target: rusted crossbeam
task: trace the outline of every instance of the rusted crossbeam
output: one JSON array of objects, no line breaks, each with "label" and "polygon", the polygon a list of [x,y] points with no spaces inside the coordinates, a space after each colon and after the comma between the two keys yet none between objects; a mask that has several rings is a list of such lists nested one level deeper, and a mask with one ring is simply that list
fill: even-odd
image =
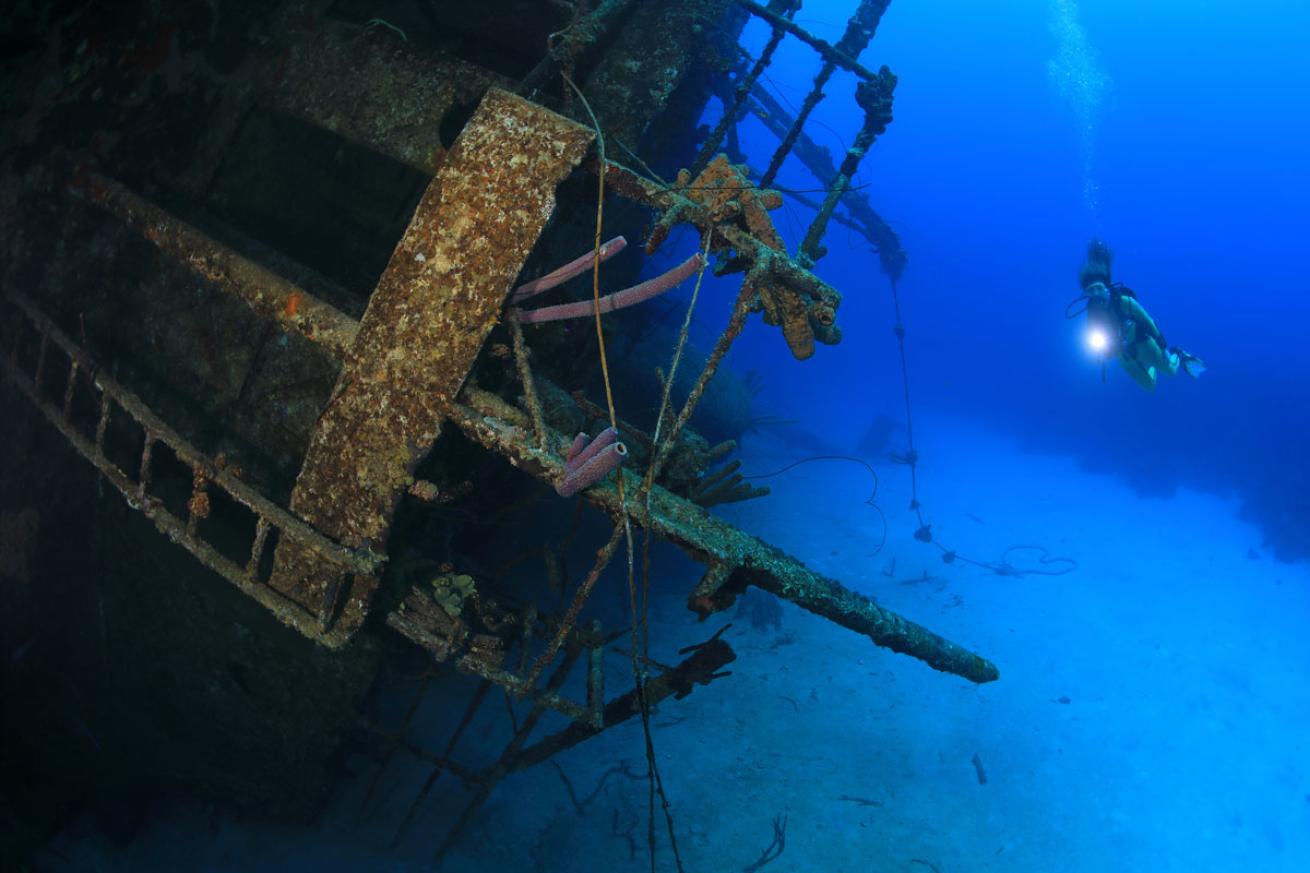
[{"label": "rusted crossbeam", "polygon": [[[872,244],[878,253],[881,266],[884,272],[893,282],[898,281],[907,263],[907,255],[898,235],[872,206],[864,191],[851,189],[840,199],[848,214],[834,213],[833,219],[856,230]],[[802,131],[796,141],[792,152],[807,168],[818,181],[830,180],[839,173],[830,151]],[[793,125],[791,114],[767,89],[757,86],[751,91],[750,100],[758,104],[757,118],[780,140],[784,138]],[[789,196],[818,212],[822,204],[792,191]]]},{"label": "rusted crossbeam", "polygon": [[653,708],[671,696],[681,699],[689,694],[696,685],[705,685],[729,673],[723,669],[737,657],[730,645],[720,638],[722,629],[704,643],[688,647],[679,653],[687,656],[682,662],[645,680],[640,691],[634,689],[616,697],[604,705],[601,717],[590,721],[576,720],[564,729],[520,750],[505,763],[509,772],[524,769],[547,760],[584,741],[639,714],[643,705]]},{"label": "rusted crossbeam", "polygon": [[[737,3],[772,26],[783,30],[810,46],[822,56],[826,62],[850,71],[863,80],[873,79],[876,74],[864,67],[850,54],[840,48],[814,36],[791,20],[774,12],[752,0],[736,0]],[[891,0],[878,4],[885,8]]]},{"label": "rusted crossbeam", "polygon": [[[827,230],[827,224],[837,205],[848,191],[859,165],[877,136],[882,134],[891,120],[892,94],[896,79],[885,66],[880,72],[878,80],[860,83],[857,87],[857,102],[864,112],[864,120],[840,167],[826,182],[827,193],[823,202],[805,235],[800,247],[798,258],[805,266],[811,267],[826,251],[821,244]],[[899,274],[889,272],[889,277],[895,282]],[[889,261],[883,258],[884,269]]]},{"label": "rusted crossbeam", "polygon": [[[791,128],[783,138],[761,178],[762,187],[771,185],[783,162],[792,149],[811,113],[824,96],[823,88],[838,67],[853,71],[866,84],[896,79],[885,68],[874,74],[860,66],[855,60],[871,39],[890,0],[860,0],[855,12],[849,20],[842,36],[835,47],[809,36],[806,32],[789,21],[757,7],[750,10],[754,13],[767,15],[775,27],[790,26],[793,33],[813,47],[823,56],[825,62],[817,73],[811,89],[797,112]],[[743,2],[749,9],[757,4]]]},{"label": "rusted crossbeam", "polygon": [[219,242],[166,210],[138,195],[116,180],[92,172],[83,183],[72,188],[73,192],[111,213],[160,248],[162,252],[188,266],[202,277],[247,303],[256,313],[276,321],[284,330],[296,332],[321,345],[338,358],[343,358],[354,342],[359,329],[359,322],[300,287]]},{"label": "rusted crossbeam", "polygon": [[774,22],[769,40],[748,71],[743,68],[738,71],[737,84],[730,94],[720,94],[724,107],[723,115],[714,129],[705,139],[692,165],[692,175],[699,174],[708,164],[713,155],[719,151],[727,134],[740,119],[744,107],[757,81],[771,62],[774,54],[787,31]]},{"label": "rusted crossbeam", "polygon": [[[634,522],[676,545],[708,567],[705,577],[691,597],[689,605],[703,616],[727,607],[749,585],[754,585],[870,638],[875,644],[917,658],[932,667],[980,683],[996,680],[1000,673],[991,662],[826,577],[812,571],[797,560],[707,513],[704,509],[656,485],[651,492],[650,509],[636,500],[621,506],[617,490],[609,484],[594,486],[583,493],[588,500],[617,520],[626,512]],[[533,443],[522,414],[495,395],[475,389],[466,389],[459,403],[452,404],[447,413],[451,422],[476,441],[510,460],[516,467],[554,484],[564,476],[563,458],[554,452],[539,450]],[[624,469],[627,494],[639,493],[643,483],[638,475]],[[559,447],[566,442],[562,435],[551,431],[548,442]]]}]

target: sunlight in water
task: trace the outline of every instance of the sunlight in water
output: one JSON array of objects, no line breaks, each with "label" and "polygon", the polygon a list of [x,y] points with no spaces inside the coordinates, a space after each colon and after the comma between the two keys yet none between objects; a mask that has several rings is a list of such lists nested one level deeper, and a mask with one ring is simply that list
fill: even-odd
[{"label": "sunlight in water", "polygon": [[1056,54],[1047,63],[1048,78],[1059,96],[1073,111],[1077,124],[1080,153],[1083,164],[1083,198],[1088,209],[1095,211],[1098,203],[1098,187],[1094,179],[1094,140],[1097,123],[1111,85],[1110,78],[1099,65],[1095,50],[1090,45],[1085,30],[1079,22],[1077,5],[1072,0],[1051,0],[1052,16],[1051,27],[1056,43]]}]

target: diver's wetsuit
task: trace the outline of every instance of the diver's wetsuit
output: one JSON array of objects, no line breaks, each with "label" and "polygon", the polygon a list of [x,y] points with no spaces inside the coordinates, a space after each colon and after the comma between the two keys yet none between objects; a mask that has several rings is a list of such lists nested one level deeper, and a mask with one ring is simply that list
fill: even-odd
[{"label": "diver's wetsuit", "polygon": [[1093,298],[1089,300],[1088,310],[1089,318],[1099,315],[1113,328],[1113,335],[1117,337],[1118,359],[1125,370],[1140,386],[1149,391],[1154,390],[1158,374],[1176,375],[1180,361],[1179,356],[1168,350],[1168,345],[1161,331],[1137,300],[1135,294],[1121,282],[1108,286],[1109,298],[1105,304]]}]

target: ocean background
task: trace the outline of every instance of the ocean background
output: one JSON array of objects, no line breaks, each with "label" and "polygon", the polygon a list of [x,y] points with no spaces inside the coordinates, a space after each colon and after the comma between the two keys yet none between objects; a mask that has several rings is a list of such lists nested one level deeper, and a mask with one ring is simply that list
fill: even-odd
[{"label": "ocean background", "polygon": [[[772,419],[742,440],[743,473],[766,474],[813,454],[862,455],[878,474],[875,509],[870,472],[850,462],[814,461],[763,481],[774,493],[719,512],[838,580],[995,661],[1002,679],[974,687],[784,604],[780,628],[735,618],[733,675],[657,711],[655,741],[687,870],[748,870],[786,815],[786,850],[766,871],[1302,871],[1310,869],[1310,544],[1310,283],[1308,279],[1310,8],[1303,2],[893,2],[861,62],[897,73],[894,122],[861,166],[859,184],[902,237],[911,260],[900,282],[923,516],[939,542],[971,559],[1041,571],[1039,547],[1078,564],[1066,575],[999,575],[916,541],[908,471],[887,457],[909,447],[891,290],[864,241],[835,225],[816,272],[843,292],[841,344],[794,362],[777,331],[752,321],[729,360],[735,372],[759,374],[755,414]],[[131,844],[109,845],[88,818],[67,831],[43,857],[53,870],[427,870],[432,852],[464,801],[457,791],[432,799],[398,846],[390,842],[429,766],[396,759],[362,824],[355,819],[377,764],[359,755],[319,823],[309,829],[273,826],[183,799],[160,808]],[[645,870],[646,789],[640,728],[632,722],[499,786],[444,870]],[[1083,344],[1082,322],[1063,318],[1088,240],[1096,235],[1116,248],[1115,277],[1131,285],[1170,339],[1206,359],[1203,379],[1166,378],[1151,395],[1112,364],[1105,378]],[[670,660],[735,616],[695,624],[683,604],[697,567],[661,548],[651,634],[657,659]],[[838,73],[809,130],[839,157],[856,131],[851,77]],[[812,51],[786,40],[765,85],[793,108],[805,97],[818,64]],[[706,344],[722,330],[735,285],[707,279],[694,320],[694,337]],[[821,38],[838,39],[852,3],[809,0],[796,20]],[[410,732],[416,743],[438,749],[459,713],[430,696]],[[377,692],[378,721],[396,724],[416,681],[398,675]],[[760,124],[747,120],[742,145],[757,172],[775,145]],[[793,249],[811,216],[791,203],[774,215]],[[506,738],[490,712],[469,750],[495,750]],[[778,186],[812,192],[820,183],[789,162]],[[687,235],[664,247],[671,262],[696,244]],[[767,33],[752,23],[743,44],[756,53]],[[625,660],[613,658],[610,689],[622,688]],[[613,571],[602,583],[617,600],[623,580]],[[658,869],[675,869],[662,841]]]},{"label": "ocean background", "polygon": [[[1285,558],[1310,557],[1310,348],[1302,334],[1310,320],[1310,282],[1301,262],[1310,225],[1309,115],[1296,110],[1310,85],[1310,7],[1298,2],[1067,2],[1061,0],[1001,3],[891,4],[863,61],[872,68],[885,62],[898,76],[893,122],[860,169],[866,192],[903,239],[911,261],[902,281],[915,402],[925,409],[959,414],[1019,439],[1032,450],[1071,456],[1152,496],[1171,496],[1180,486],[1231,496],[1264,525],[1270,551]],[[771,398],[812,398],[794,411],[826,427],[858,432],[875,412],[900,407],[890,296],[861,242],[835,227],[821,272],[846,294],[840,317],[847,340],[804,364],[782,365],[770,353],[774,338],[759,330],[746,335],[754,366],[769,367]],[[1083,323],[1062,319],[1088,241],[1100,235],[1116,250],[1115,277],[1136,290],[1169,339],[1205,358],[1211,368],[1201,383],[1173,379],[1148,396],[1113,366],[1104,386],[1081,341]],[[848,76],[819,107],[814,136],[840,155],[856,128]],[[785,41],[788,56],[769,71],[777,94],[797,105],[809,87],[814,53]],[[799,18],[818,35],[836,40],[844,23],[844,4],[810,2]],[[780,183],[814,189],[814,180],[795,164]]]}]

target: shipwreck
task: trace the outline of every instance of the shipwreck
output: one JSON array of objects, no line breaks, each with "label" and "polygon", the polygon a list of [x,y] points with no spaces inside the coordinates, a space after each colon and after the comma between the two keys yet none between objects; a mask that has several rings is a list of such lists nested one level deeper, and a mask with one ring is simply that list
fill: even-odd
[{"label": "shipwreck", "polygon": [[[349,739],[373,744],[381,768],[396,754],[424,757],[438,774],[472,787],[466,819],[506,773],[542,762],[668,699],[703,693],[737,656],[718,632],[668,665],[649,658],[642,606],[644,537],[673,543],[703,568],[684,585],[690,620],[718,614],[754,586],[936,669],[980,683],[998,678],[993,664],[722,521],[708,507],[761,496],[731,462],[749,390],[719,365],[742,330],[777,331],[778,353],[804,359],[839,341],[841,292],[820,277],[825,232],[836,221],[858,234],[893,282],[906,264],[901,242],[851,181],[864,155],[891,122],[895,75],[858,62],[890,0],[858,0],[839,41],[822,41],[794,22],[797,1],[706,0],[438,3],[202,3],[106,12],[94,4],[29,28],[55,37],[26,44],[8,75],[20,88],[2,144],[5,254],[0,334],[7,407],[4,460],[5,639],[17,647],[62,609],[77,630],[66,655],[104,666],[90,707],[136,706],[97,742],[148,762],[147,772],[277,814],[306,815],[331,785],[331,760]],[[370,722],[362,704],[381,671],[419,652],[431,671],[420,693],[440,694],[445,676],[475,676],[474,698],[448,704],[470,713],[496,693],[528,709],[492,766],[462,764],[455,734],[444,748],[421,748],[400,725]],[[729,318],[708,350],[693,349],[675,317],[653,327],[649,300],[676,283],[699,284],[705,271],[740,277]],[[834,156],[806,133],[809,117],[833,75],[852,76],[862,124],[847,152]],[[759,85],[777,49],[790,41],[815,54],[820,70],[801,106],[790,112]],[[736,133],[744,117],[759,118],[778,140],[767,166],[746,167]],[[815,216],[792,251],[770,213],[794,196]],[[54,821],[65,789],[89,778],[73,753],[40,800]],[[774,187],[784,160],[806,167],[823,193],[813,200]],[[587,607],[603,585],[631,591],[630,611],[602,622]],[[607,688],[600,660],[616,647],[631,659],[632,682]],[[38,711],[10,723],[5,746],[20,751],[43,722]],[[762,52],[745,53],[737,38],[752,20],[770,34]],[[552,514],[561,524],[518,531],[519,512]],[[641,404],[615,403],[611,385],[645,385]],[[543,735],[535,729],[543,712],[562,714],[568,726]],[[22,671],[10,670],[7,698],[25,700]],[[707,106],[722,108],[715,126],[697,128]],[[570,549],[592,555],[588,567],[564,560]]]}]

